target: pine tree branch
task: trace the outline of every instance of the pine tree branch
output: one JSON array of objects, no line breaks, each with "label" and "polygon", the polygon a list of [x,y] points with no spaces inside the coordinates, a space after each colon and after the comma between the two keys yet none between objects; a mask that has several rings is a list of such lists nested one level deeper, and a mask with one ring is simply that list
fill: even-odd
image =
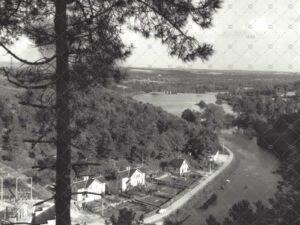
[{"label": "pine tree branch", "polygon": [[156,14],[160,16],[168,23],[174,28],[183,36],[188,39],[193,39],[189,36],[181,29],[168,18],[164,15],[158,10],[146,2],[142,0],[138,0],[136,1],[144,5],[154,12]]},{"label": "pine tree branch", "polygon": [[35,202],[34,206],[38,206],[44,204],[46,202],[50,201],[54,199],[54,196],[52,196],[52,197],[36,203]]},{"label": "pine tree branch", "polygon": [[93,192],[84,191],[82,192],[72,192],[71,195],[79,195],[80,194],[85,195],[89,194],[94,195],[103,196],[103,194],[101,194]]},{"label": "pine tree branch", "polygon": [[20,88],[31,89],[44,89],[54,84],[56,83],[54,82],[50,82],[46,84],[38,85],[25,85],[17,81],[11,79],[9,73],[6,69],[3,68],[4,75],[10,83],[11,83],[16,86]]},{"label": "pine tree branch", "polygon": [[23,102],[19,102],[20,106],[21,105],[37,108],[44,109],[52,109],[56,107],[54,106],[50,106],[38,104]]},{"label": "pine tree branch", "polygon": [[7,53],[8,53],[13,57],[19,61],[25,64],[30,65],[41,65],[46,64],[50,62],[56,58],[56,55],[51,56],[53,57],[48,58],[44,57],[44,61],[40,61],[38,60],[34,62],[29,61],[21,58],[19,57],[15,54],[2,43],[0,41],[0,46],[4,49],[5,49]]},{"label": "pine tree branch", "polygon": [[[92,166],[99,166],[102,164],[98,163],[93,163],[95,162],[88,163],[88,162],[86,163],[75,163],[71,164],[73,170],[76,172],[76,167]],[[36,166],[32,166],[32,169],[38,169],[38,171],[42,171],[48,169],[55,169],[56,164],[52,164],[52,165],[43,166],[37,165]],[[44,143],[48,143],[46,142],[41,142]]]},{"label": "pine tree branch", "polygon": [[38,171],[42,171],[48,169],[55,169],[56,165],[54,164],[55,165],[45,166],[32,166],[32,169],[38,169]]},{"label": "pine tree branch", "polygon": [[98,166],[103,165],[99,163],[95,163],[91,162],[90,163],[86,162],[88,163],[73,163],[72,165],[73,167],[80,166]]},{"label": "pine tree branch", "polygon": [[26,143],[35,143],[35,144],[39,143],[43,143],[50,144],[55,143],[55,140],[54,139],[46,140],[32,139],[24,139],[23,142]]}]

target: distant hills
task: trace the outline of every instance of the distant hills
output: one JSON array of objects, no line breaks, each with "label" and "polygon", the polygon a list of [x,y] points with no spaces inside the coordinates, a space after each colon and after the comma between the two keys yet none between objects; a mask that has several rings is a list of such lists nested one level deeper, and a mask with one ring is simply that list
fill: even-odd
[{"label": "distant hills", "polygon": [[145,67],[123,67],[123,69],[127,69],[131,71],[159,71],[163,71],[167,72],[168,71],[187,71],[200,74],[225,75],[279,75],[277,76],[284,75],[295,75],[300,76],[300,72],[284,71],[275,71],[265,70],[267,71],[259,70],[231,70],[223,69],[225,70],[219,69],[194,69],[192,68],[190,69],[182,67],[183,68],[165,68]]}]

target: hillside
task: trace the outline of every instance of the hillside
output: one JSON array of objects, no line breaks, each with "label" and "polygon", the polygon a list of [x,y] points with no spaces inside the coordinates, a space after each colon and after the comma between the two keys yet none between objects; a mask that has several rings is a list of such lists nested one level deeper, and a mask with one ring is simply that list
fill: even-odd
[{"label": "hillside", "polygon": [[298,153],[299,149],[299,145],[300,121],[300,113],[295,114],[283,115],[271,126],[264,126],[269,128],[264,130],[262,128],[259,132],[258,139],[258,144],[264,148],[272,150],[277,156],[281,158],[285,158],[294,153]]},{"label": "hillside", "polygon": [[[157,167],[162,161],[179,156],[186,149],[190,139],[191,140],[199,139],[199,132],[200,134],[201,146],[211,146],[206,142],[215,143],[211,152],[216,151],[217,137],[209,132],[202,132],[205,128],[195,124],[189,123],[182,119],[167,113],[160,108],[147,104],[140,103],[130,98],[126,98],[110,90],[103,88],[95,88],[87,94],[75,94],[76,104],[76,108],[74,105],[74,116],[72,126],[74,130],[79,134],[73,141],[73,162],[91,162],[101,164],[103,169],[111,165],[111,159],[117,161],[124,160],[133,164],[142,164]],[[21,90],[14,90],[8,94],[3,92],[0,96],[2,105],[0,112],[1,114],[0,129],[2,130],[2,137],[0,141],[3,151],[0,152],[0,160],[6,164],[18,169],[35,178],[35,181],[41,181],[45,179],[52,181],[55,174],[49,175],[49,171],[42,171],[32,170],[31,167],[38,164],[43,165],[55,162],[55,148],[49,144],[37,144],[33,150],[31,144],[26,144],[22,141],[27,138],[38,138],[37,126],[41,116],[37,116],[32,108],[19,105],[15,93],[21,93]],[[198,159],[198,163],[202,161],[210,150],[206,148],[199,151],[201,155]],[[46,120],[51,120],[47,116]]]},{"label": "hillside", "polygon": [[262,147],[268,149],[280,160],[281,164],[280,173],[284,178],[287,183],[292,185],[296,190],[300,190],[299,174],[300,170],[300,142],[299,138],[300,130],[300,114],[298,113],[296,114],[284,115],[279,118],[273,125],[270,129],[261,132],[258,136],[258,144]]}]

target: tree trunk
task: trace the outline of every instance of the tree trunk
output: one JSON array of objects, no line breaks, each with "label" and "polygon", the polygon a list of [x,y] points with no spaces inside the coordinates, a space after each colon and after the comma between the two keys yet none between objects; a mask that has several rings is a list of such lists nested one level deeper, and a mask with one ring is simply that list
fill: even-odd
[{"label": "tree trunk", "polygon": [[56,10],[55,19],[56,45],[56,116],[57,148],[56,171],[56,193],[55,197],[56,217],[56,225],[71,225],[70,211],[71,189],[71,180],[70,176],[71,172],[71,159],[70,136],[70,119],[69,98],[70,94],[69,87],[70,79],[68,61],[68,45],[66,32],[67,28],[67,18],[66,7],[67,5],[66,0],[55,0],[55,6]]}]

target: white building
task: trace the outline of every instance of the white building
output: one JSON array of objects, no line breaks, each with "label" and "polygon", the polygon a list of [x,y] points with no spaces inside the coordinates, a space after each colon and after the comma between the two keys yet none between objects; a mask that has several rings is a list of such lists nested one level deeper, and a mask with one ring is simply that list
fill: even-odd
[{"label": "white building", "polygon": [[87,178],[87,176],[84,180],[73,183],[73,191],[77,193],[75,199],[77,201],[83,203],[89,202],[101,199],[101,194],[104,194],[106,190],[106,185],[105,181],[102,177],[94,178]]},{"label": "white building", "polygon": [[169,166],[171,170],[171,172],[175,173],[176,174],[180,174],[178,175],[183,176],[185,174],[190,172],[190,167],[186,159],[173,159],[173,160],[169,162]]},{"label": "white building", "polygon": [[216,162],[219,160],[219,156],[220,154],[218,150],[216,154],[212,156],[213,161]]},{"label": "white building", "polygon": [[135,169],[129,170],[130,169],[123,171],[119,172],[119,176],[121,183],[121,188],[122,192],[126,191],[130,187],[142,186],[145,185],[145,178],[146,174],[140,170],[139,169]]}]

